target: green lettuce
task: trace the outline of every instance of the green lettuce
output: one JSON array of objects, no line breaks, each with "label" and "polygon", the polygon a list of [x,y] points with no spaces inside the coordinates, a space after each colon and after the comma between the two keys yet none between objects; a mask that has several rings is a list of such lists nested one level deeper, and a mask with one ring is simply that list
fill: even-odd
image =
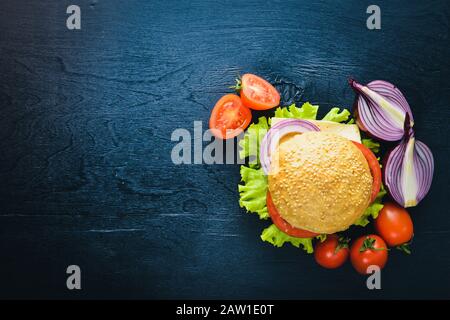
[{"label": "green lettuce", "polygon": [[381,143],[376,142],[373,140],[369,138],[364,138],[366,139],[362,139],[362,144],[371,150],[372,152],[377,153],[379,152],[380,144]]},{"label": "green lettuce", "polygon": [[321,242],[324,242],[327,238],[327,234],[319,234],[319,235],[315,237],[315,238]]},{"label": "green lettuce", "polygon": [[241,177],[241,181],[245,184],[241,185],[242,184],[238,185],[238,189],[240,197],[239,203],[241,207],[245,208],[249,212],[257,213],[261,219],[268,219],[269,215],[268,214],[266,203],[267,185],[267,178],[261,168],[260,169],[252,168],[242,165],[240,171]]},{"label": "green lettuce", "polygon": [[244,135],[244,136],[239,142],[239,155],[240,159],[249,158],[249,164],[251,167],[258,166],[259,162],[259,147],[262,140],[265,135],[269,129],[269,125],[266,117],[260,117],[257,123],[251,124]]},{"label": "green lettuce", "polygon": [[319,106],[310,104],[309,102],[305,102],[300,109],[293,104],[287,107],[278,107],[275,111],[275,117],[280,118],[295,118],[308,120],[316,120],[317,113]]},{"label": "green lettuce", "polygon": [[343,110],[339,112],[340,109],[336,107],[334,107],[324,116],[322,120],[329,121],[338,122],[340,123],[348,120],[350,113],[347,109],[341,109]]},{"label": "green lettuce", "polygon": [[273,224],[268,227],[268,228],[264,229],[261,235],[261,239],[266,242],[270,243],[276,247],[282,247],[286,243],[290,243],[294,246],[298,248],[301,246],[307,253],[313,253],[312,238],[302,238],[292,237],[288,235],[280,230]]},{"label": "green lettuce", "polygon": [[376,219],[377,218],[380,211],[383,207],[382,200],[383,197],[386,193],[386,191],[383,185],[382,185],[378,194],[376,198],[372,204],[367,208],[366,209],[362,215],[354,224],[354,225],[361,226],[365,227],[366,225],[370,223],[369,217],[370,218]]}]

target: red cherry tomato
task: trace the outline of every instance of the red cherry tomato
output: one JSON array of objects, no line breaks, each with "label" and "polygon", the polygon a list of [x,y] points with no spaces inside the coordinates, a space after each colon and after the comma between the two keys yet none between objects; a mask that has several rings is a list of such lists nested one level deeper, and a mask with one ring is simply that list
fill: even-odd
[{"label": "red cherry tomato", "polygon": [[404,208],[396,204],[390,202],[385,204],[375,221],[375,228],[377,232],[386,242],[390,246],[397,246],[409,242],[413,236],[413,223],[409,214]]},{"label": "red cherry tomato", "polygon": [[324,242],[318,242],[314,249],[314,255],[316,262],[324,268],[333,269],[337,268],[344,264],[348,258],[349,254],[349,249],[347,243],[340,243],[338,235],[333,234],[328,236]]},{"label": "red cherry tomato", "polygon": [[252,74],[245,74],[242,76],[241,83],[240,95],[244,105],[252,109],[259,110],[264,110],[273,108],[279,105],[280,101],[280,95],[276,89],[268,82],[260,77]]},{"label": "red cherry tomato", "polygon": [[351,262],[356,271],[362,274],[367,274],[367,268],[372,265],[377,265],[381,270],[385,265],[388,258],[388,249],[386,244],[382,238],[376,235],[368,235],[359,238],[355,241],[351,247],[350,252],[350,256]]},{"label": "red cherry tomato", "polygon": [[291,225],[285,220],[281,216],[275,206],[272,200],[269,192],[267,192],[267,204],[268,212],[273,222],[280,230],[289,235],[294,237],[303,238],[308,238],[317,236],[319,234],[313,232],[297,228]]}]

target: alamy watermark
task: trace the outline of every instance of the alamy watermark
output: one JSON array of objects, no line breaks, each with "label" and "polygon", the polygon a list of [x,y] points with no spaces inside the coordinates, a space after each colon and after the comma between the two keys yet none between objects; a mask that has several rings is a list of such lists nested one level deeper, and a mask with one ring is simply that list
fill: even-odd
[{"label": "alamy watermark", "polygon": [[[270,171],[265,174],[273,174],[277,173],[280,167],[278,164],[280,153],[275,152],[279,142],[286,133],[281,129],[271,128],[267,141],[263,144],[268,129],[249,129],[256,131],[251,134],[245,135],[243,132],[237,136],[237,139],[230,139],[224,140],[214,137],[214,130],[208,129],[204,131],[203,126],[201,121],[194,121],[193,135],[189,130],[182,128],[175,129],[171,135],[171,141],[176,143],[173,147],[171,153],[171,159],[173,164],[177,165],[206,164],[210,165],[215,164],[245,164],[247,160],[248,165],[260,164],[260,160],[265,161],[267,165],[264,167],[268,170],[268,159],[270,159]],[[262,160],[258,157],[262,155]],[[263,151],[259,150],[264,147]],[[204,143],[207,143],[205,147]]]},{"label": "alamy watermark", "polygon": [[370,274],[366,281],[366,285],[369,290],[372,290],[377,289],[377,290],[381,289],[381,270],[379,266],[377,265],[370,265],[367,269],[367,274]]},{"label": "alamy watermark", "polygon": [[371,15],[366,19],[366,25],[369,30],[377,30],[381,29],[381,10],[379,6],[377,5],[371,5],[367,7],[366,13]]},{"label": "alamy watermark", "polygon": [[81,290],[81,270],[79,266],[77,265],[69,265],[66,270],[66,273],[70,275],[66,278],[66,287],[70,290]]},{"label": "alamy watermark", "polygon": [[71,5],[67,7],[66,12],[67,14],[71,14],[67,17],[66,22],[66,27],[70,30],[80,30],[81,28],[81,10],[79,6],[77,5]]},{"label": "alamy watermark", "polygon": [[[238,153],[246,152],[249,154],[256,155],[258,151],[258,140],[255,135],[250,135],[245,139],[249,139],[246,144],[249,147],[245,150],[239,146],[240,142],[244,137],[244,132],[237,136],[237,139],[231,139],[223,140],[214,137],[213,130],[209,129],[203,131],[203,125],[201,121],[194,121],[193,130],[193,134],[188,130],[184,128],[179,128],[174,130],[171,135],[171,141],[176,142],[171,152],[171,159],[173,163],[177,165],[184,164],[245,164],[245,159],[240,157]],[[257,162],[256,156],[253,156],[248,160],[253,163]],[[205,147],[203,143],[208,143]]]},{"label": "alamy watermark", "polygon": [[[72,30],[81,30],[81,8],[77,5],[73,4],[68,6],[66,10],[66,14],[70,14],[69,15],[66,20],[66,25],[67,29]],[[366,21],[366,25],[367,29],[372,30],[377,30],[381,29],[381,8],[377,5],[369,5],[366,10],[366,14],[370,14]]]}]

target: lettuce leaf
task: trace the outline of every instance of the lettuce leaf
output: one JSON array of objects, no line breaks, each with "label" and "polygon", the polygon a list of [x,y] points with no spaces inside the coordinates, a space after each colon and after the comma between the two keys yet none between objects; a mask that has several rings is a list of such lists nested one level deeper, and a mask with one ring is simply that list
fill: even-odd
[{"label": "lettuce leaf", "polygon": [[350,115],[350,112],[346,109],[341,109],[343,110],[339,112],[340,109],[336,107],[334,107],[326,114],[322,120],[337,122],[341,123],[342,122],[347,121]]},{"label": "lettuce leaf", "polygon": [[362,139],[362,144],[371,150],[372,152],[377,153],[379,152],[380,144],[381,143],[376,142],[373,140],[369,138],[365,138],[367,139]]},{"label": "lettuce leaf", "polygon": [[366,227],[365,226],[370,223],[369,217],[370,218],[371,217],[375,220],[378,216],[379,212],[383,207],[382,200],[383,196],[387,193],[383,185],[382,184],[380,191],[377,196],[373,203],[367,208],[366,209],[362,215],[354,224],[354,225]]},{"label": "lettuce leaf", "polygon": [[240,197],[239,204],[241,208],[245,208],[249,212],[257,213],[261,219],[268,219],[269,215],[267,209],[266,203],[267,183],[267,178],[261,168],[260,169],[252,168],[242,165],[240,169],[241,181],[244,182],[244,185],[238,185],[238,189]]},{"label": "lettuce leaf", "polygon": [[286,234],[280,230],[273,224],[265,229],[263,231],[261,235],[261,239],[266,242],[270,243],[276,247],[282,247],[286,243],[290,243],[294,246],[298,248],[301,246],[307,253],[313,253],[312,238],[300,238],[292,237]]},{"label": "lettuce leaf", "polygon": [[275,117],[280,118],[295,118],[308,120],[316,120],[317,113],[319,106],[310,104],[309,102],[305,102],[300,109],[293,104],[287,107],[278,107],[275,111]]},{"label": "lettuce leaf", "polygon": [[250,125],[245,133],[243,138],[238,142],[239,148],[239,155],[240,159],[249,158],[249,165],[252,167],[258,166],[259,162],[259,147],[262,140],[265,135],[269,129],[268,121],[266,117],[259,117],[258,122]]}]

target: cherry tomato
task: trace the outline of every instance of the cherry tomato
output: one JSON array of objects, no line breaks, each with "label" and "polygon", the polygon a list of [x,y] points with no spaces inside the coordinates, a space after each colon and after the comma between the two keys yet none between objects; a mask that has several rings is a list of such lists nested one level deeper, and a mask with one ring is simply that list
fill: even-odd
[{"label": "cherry tomato", "polygon": [[325,241],[317,243],[314,249],[314,256],[317,263],[323,267],[329,269],[334,269],[339,267],[345,263],[348,258],[349,254],[348,242],[341,241],[337,235],[333,234],[332,235],[328,235]]},{"label": "cherry tomato", "polygon": [[319,234],[309,231],[300,229],[292,226],[287,221],[283,219],[277,210],[272,200],[269,191],[266,197],[268,212],[273,222],[280,230],[289,235],[294,237],[303,238],[308,238],[317,236]]},{"label": "cherry tomato", "polygon": [[381,270],[385,265],[388,258],[388,249],[386,244],[382,238],[376,235],[368,235],[359,238],[355,241],[351,247],[350,252],[350,256],[351,262],[356,271],[362,274],[367,274],[367,268],[372,265],[377,265]]},{"label": "cherry tomato", "polygon": [[247,128],[251,121],[252,117],[250,109],[244,106],[239,96],[232,94],[228,94],[224,96],[217,102],[212,111],[209,122],[209,126],[215,136],[221,139],[230,139],[240,134]]},{"label": "cherry tomato", "polygon": [[396,204],[390,202],[385,204],[375,221],[375,228],[377,232],[386,242],[390,246],[397,246],[409,242],[413,236],[413,223],[409,214],[404,208]]},{"label": "cherry tomato", "polygon": [[259,110],[264,110],[273,108],[279,105],[280,101],[280,95],[276,89],[267,81],[255,75],[251,74],[245,74],[242,76],[241,83],[240,95],[244,105],[252,109]]},{"label": "cherry tomato", "polygon": [[373,183],[371,197],[371,202],[373,202],[377,196],[380,190],[381,184],[381,169],[378,161],[376,157],[373,152],[362,144],[354,141],[352,141],[359,149],[363,154],[367,161],[373,178]]}]

